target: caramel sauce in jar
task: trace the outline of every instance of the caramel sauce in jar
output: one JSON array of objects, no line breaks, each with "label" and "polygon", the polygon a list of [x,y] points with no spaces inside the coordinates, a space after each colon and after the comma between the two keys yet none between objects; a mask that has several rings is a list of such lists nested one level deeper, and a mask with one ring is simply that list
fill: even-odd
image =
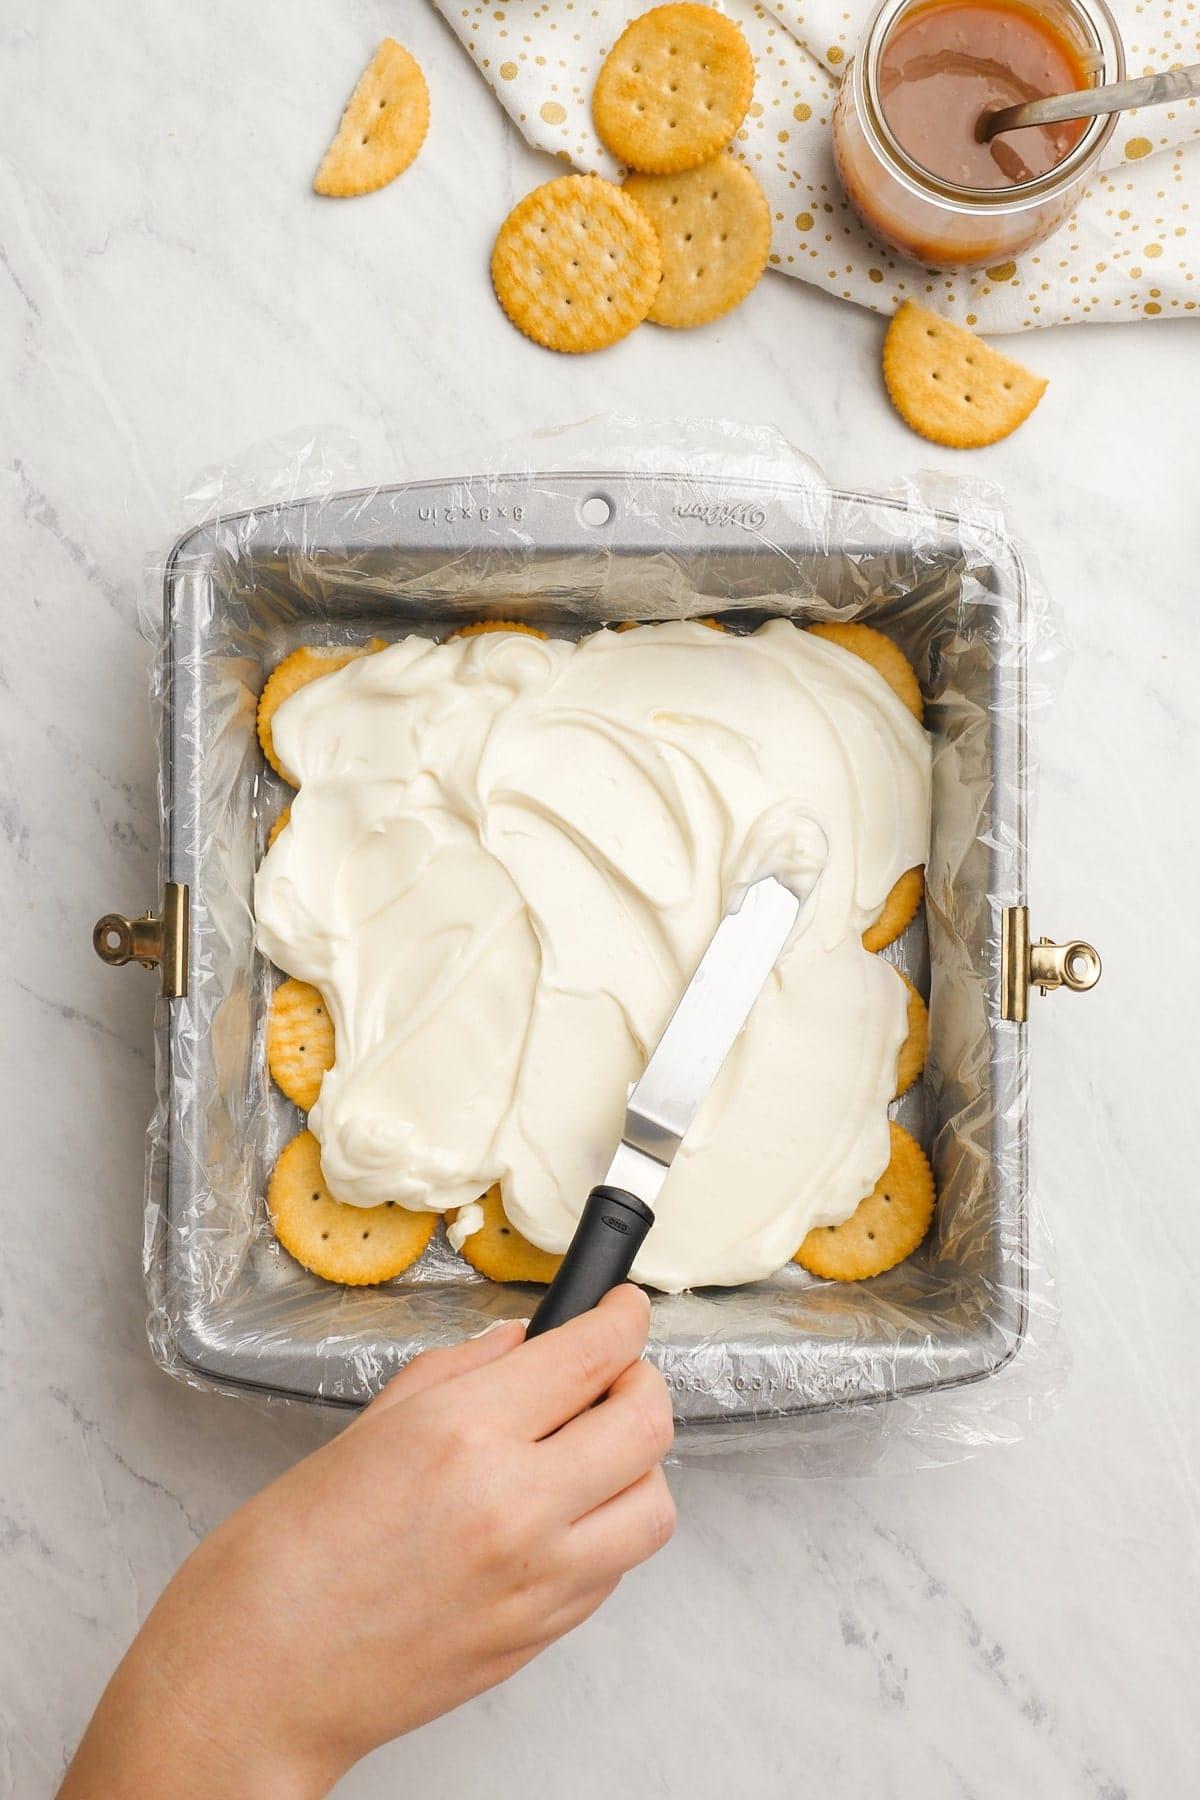
[{"label": "caramel sauce in jar", "polygon": [[1031,7],[1008,0],[928,0],[903,17],[883,44],[879,67],[879,93],[885,119],[897,141],[916,163],[944,181],[967,187],[1006,187],[1050,172],[1077,143],[1085,127],[1084,120],[1027,128],[980,144],[975,127],[985,112],[1090,86],[1090,75],[1077,45]]},{"label": "caramel sauce in jar", "polygon": [[1068,215],[1114,126],[1113,118],[1028,128],[980,144],[975,127],[987,111],[1124,77],[1123,47],[1104,0],[881,0],[839,91],[833,126],[836,161],[850,202],[873,234],[905,256],[930,267],[978,266],[1008,258],[1048,235]]}]

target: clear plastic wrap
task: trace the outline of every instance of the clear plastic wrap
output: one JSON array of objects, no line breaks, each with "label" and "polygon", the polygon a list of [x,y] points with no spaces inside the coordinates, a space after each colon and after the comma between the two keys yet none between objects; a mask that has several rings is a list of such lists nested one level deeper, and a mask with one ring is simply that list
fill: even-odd
[{"label": "clear plastic wrap", "polygon": [[267,1078],[263,1036],[274,971],[254,949],[251,878],[289,792],[265,765],[255,737],[255,699],[271,666],[300,643],[335,644],[445,632],[472,617],[518,617],[570,636],[619,620],[718,615],[736,631],[773,617],[867,619],[891,634],[919,669],[935,746],[933,826],[926,911],[887,952],[930,997],[930,1054],[924,1079],[893,1110],[931,1151],[940,1197],[931,1236],[908,1262],[864,1284],[821,1283],[793,1265],[750,1287],[655,1297],[650,1347],[676,1398],[679,1456],[746,1450],[763,1472],[834,1473],[948,1461],[1022,1434],[1055,1389],[1062,1364],[1046,1238],[1029,1183],[1027,1028],[1000,1019],[1000,912],[1025,900],[1030,717],[1052,692],[1058,649],[1047,602],[1004,529],[994,493],[938,479],[879,495],[839,491],[776,433],[724,425],[603,419],[546,436],[455,478],[355,487],[352,447],[332,433],[266,448],[243,465],[206,474],[192,499],[201,518],[149,572],[147,626],[155,646],[153,697],[159,736],[164,881],[187,883],[191,905],[188,995],[161,1002],[157,1026],[158,1107],[150,1131],[145,1246],[152,1351],[166,1371],[204,1386],[355,1407],[412,1355],[531,1311],[535,1290],[490,1284],[451,1251],[441,1230],[412,1271],[379,1289],[339,1289],[305,1273],[273,1239],[262,1194],[276,1154],[303,1121]]}]

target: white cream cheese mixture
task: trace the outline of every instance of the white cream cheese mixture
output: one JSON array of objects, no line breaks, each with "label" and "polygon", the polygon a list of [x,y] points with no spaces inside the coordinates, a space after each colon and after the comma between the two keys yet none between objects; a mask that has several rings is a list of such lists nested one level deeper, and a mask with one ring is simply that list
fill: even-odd
[{"label": "white cream cheese mixture", "polygon": [[310,1116],[330,1190],[345,1203],[443,1210],[468,1205],[499,1180],[509,1218],[537,1246],[562,1252],[591,1186],[604,1175],[620,1136],[626,1098],[730,901],[759,874],[776,874],[804,900],[797,926],[669,1172],[633,1277],[664,1291],[761,1279],[787,1262],[811,1227],[846,1219],[889,1161],[887,1110],[906,1027],[906,991],[894,971],[860,944],[897,877],[927,858],[930,811],[930,739],[873,668],[839,647],[779,619],[744,637],[686,622],[598,632],[578,642],[495,632],[438,643],[412,636],[304,687],[274,714],[274,743],[300,783],[289,822],[264,860],[254,886],[259,945],[277,965],[321,989],[334,1024],[336,1058]]}]

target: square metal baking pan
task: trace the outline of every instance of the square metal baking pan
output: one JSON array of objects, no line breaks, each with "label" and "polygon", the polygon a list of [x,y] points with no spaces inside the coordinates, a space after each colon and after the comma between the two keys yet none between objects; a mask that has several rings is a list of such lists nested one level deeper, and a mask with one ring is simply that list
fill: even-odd
[{"label": "square metal baking pan", "polygon": [[437,1237],[417,1268],[382,1289],[342,1290],[309,1277],[277,1246],[265,1222],[264,1186],[277,1151],[303,1121],[266,1078],[262,1034],[274,973],[253,948],[252,875],[288,792],[264,766],[255,737],[255,699],[269,669],[294,646],[445,633],[471,617],[519,618],[571,636],[613,621],[711,615],[744,630],[771,616],[859,618],[887,629],[919,668],[935,745],[934,814],[926,912],[888,953],[931,995],[931,1053],[925,1078],[898,1113],[931,1152],[940,1191],[934,1230],[918,1254],[890,1273],[851,1287],[816,1282],[794,1266],[755,1286],[655,1298],[651,1343],[685,1425],[755,1430],[762,1422],[961,1385],[988,1377],[1019,1351],[1027,1326],[1028,1202],[1025,1033],[1001,1017],[1001,923],[1025,899],[1026,573],[1013,544],[996,529],[887,497],[795,485],[615,472],[490,476],[341,494],[221,519],[180,539],[165,570],[160,685],[164,885],[191,902],[173,932],[183,995],[163,1001],[158,1024],[160,1115],[153,1130],[147,1248],[152,1343],[165,1366],[207,1383],[345,1405],[361,1404],[412,1353],[531,1310],[535,1291],[484,1282]]}]

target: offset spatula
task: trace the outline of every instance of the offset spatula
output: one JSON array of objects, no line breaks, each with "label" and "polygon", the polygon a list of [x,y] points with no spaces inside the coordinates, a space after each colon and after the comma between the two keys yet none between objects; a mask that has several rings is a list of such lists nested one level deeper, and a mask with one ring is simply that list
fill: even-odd
[{"label": "offset spatula", "polygon": [[622,1138],[603,1182],[592,1190],[559,1270],[535,1312],[526,1335],[535,1336],[595,1306],[605,1293],[625,1280],[654,1218],[653,1207],[672,1161],[792,930],[801,904],[795,895],[769,876],[751,885],[737,910],[724,916],[642,1075],[630,1092]]}]

